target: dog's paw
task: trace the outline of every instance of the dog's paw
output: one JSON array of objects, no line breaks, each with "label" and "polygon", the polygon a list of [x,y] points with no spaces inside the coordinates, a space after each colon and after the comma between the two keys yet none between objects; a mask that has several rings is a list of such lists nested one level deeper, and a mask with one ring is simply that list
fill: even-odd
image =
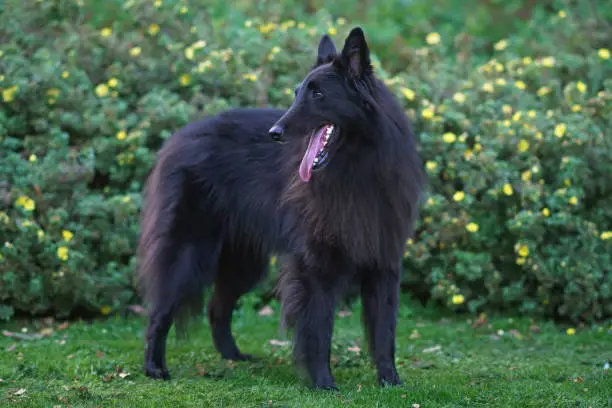
[{"label": "dog's paw", "polygon": [[392,370],[392,371],[385,373],[380,373],[379,376],[379,382],[380,386],[384,387],[389,386],[397,386],[402,385],[402,382],[396,370]]},{"label": "dog's paw", "polygon": [[153,379],[160,380],[170,380],[170,375],[168,369],[164,367],[157,367],[154,363],[149,363],[145,365],[145,375]]}]

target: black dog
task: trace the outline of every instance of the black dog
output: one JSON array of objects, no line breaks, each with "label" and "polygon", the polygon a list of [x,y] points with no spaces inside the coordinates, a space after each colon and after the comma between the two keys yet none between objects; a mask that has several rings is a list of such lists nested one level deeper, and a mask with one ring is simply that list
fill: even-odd
[{"label": "black dog", "polygon": [[394,362],[396,321],[402,258],[406,241],[411,235],[425,178],[408,119],[392,94],[374,75],[362,29],[352,29],[339,55],[328,35],[321,38],[315,65],[295,91],[296,99],[288,111],[269,109],[236,109],[188,125],[173,135],[162,148],[146,186],[140,245],[140,277],[151,305],[144,372],[154,378],[169,378],[165,360],[165,345],[172,322],[186,310],[202,308],[203,289],[214,283],[214,293],[207,308],[215,347],[225,359],[242,360],[250,357],[240,352],[231,333],[232,312],[239,297],[252,289],[266,273],[271,252],[283,252],[289,257],[278,284],[284,318],[294,329],[294,356],[306,368],[314,388],[336,389],[329,363],[335,301],[349,285],[360,285],[368,340],[381,384],[401,384]]}]

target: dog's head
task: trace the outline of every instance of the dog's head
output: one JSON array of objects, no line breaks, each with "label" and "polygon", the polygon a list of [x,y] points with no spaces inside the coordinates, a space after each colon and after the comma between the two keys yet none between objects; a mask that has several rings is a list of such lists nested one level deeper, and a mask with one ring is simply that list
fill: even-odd
[{"label": "dog's head", "polygon": [[321,171],[333,158],[334,154],[346,144],[367,133],[371,125],[371,112],[374,102],[372,91],[374,84],[374,76],[370,61],[369,51],[362,29],[356,26],[346,38],[342,51],[338,54],[330,36],[324,35],[320,40],[316,61],[310,72],[296,88],[294,102],[288,110],[269,130],[270,137],[279,142],[296,140],[307,144],[299,169],[300,178],[305,182],[309,181],[313,172]]}]

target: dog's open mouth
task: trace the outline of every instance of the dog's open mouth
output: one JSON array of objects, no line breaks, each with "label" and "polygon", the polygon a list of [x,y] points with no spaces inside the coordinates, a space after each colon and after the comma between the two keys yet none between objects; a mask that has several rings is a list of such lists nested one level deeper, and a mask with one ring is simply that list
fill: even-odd
[{"label": "dog's open mouth", "polygon": [[299,170],[300,179],[304,182],[309,182],[313,170],[317,170],[323,168],[327,162],[329,154],[329,147],[334,141],[335,136],[338,132],[337,127],[332,124],[326,124],[314,132],[310,139],[308,147],[303,157]]}]

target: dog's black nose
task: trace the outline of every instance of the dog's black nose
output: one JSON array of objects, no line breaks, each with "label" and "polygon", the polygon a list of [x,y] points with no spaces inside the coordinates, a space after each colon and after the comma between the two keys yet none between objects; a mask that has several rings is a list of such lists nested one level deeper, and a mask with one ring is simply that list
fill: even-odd
[{"label": "dog's black nose", "polygon": [[269,131],[269,134],[271,138],[275,141],[282,141],[283,139],[283,131],[284,131],[282,127],[278,125],[274,125]]}]

